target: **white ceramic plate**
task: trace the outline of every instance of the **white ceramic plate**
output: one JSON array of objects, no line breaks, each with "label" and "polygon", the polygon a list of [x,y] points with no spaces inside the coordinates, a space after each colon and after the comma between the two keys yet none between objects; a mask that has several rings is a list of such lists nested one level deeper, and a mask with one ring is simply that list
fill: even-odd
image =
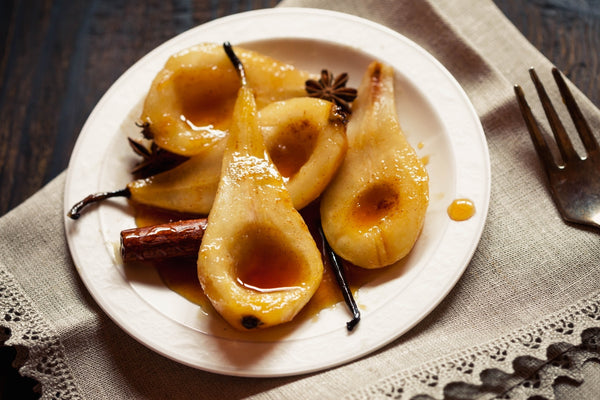
[{"label": "white ceramic plate", "polygon": [[[219,19],[190,30],[161,45],[134,65],[114,84],[97,105],[82,130],[69,165],[65,199],[65,210],[90,193],[123,188],[131,178],[127,172],[135,158],[126,142],[126,137],[140,134],[134,123],[140,114],[141,103],[153,78],[171,54],[201,42],[229,42],[257,50],[315,73],[326,67],[335,73],[348,72],[351,78],[348,85],[356,88],[369,62],[378,59],[394,66],[396,73],[397,107],[405,133],[420,155],[429,157],[430,199],[424,230],[414,249],[400,267],[382,271],[380,278],[359,290],[357,300],[362,309],[362,321],[350,334],[344,324],[351,317],[343,304],[324,310],[316,317],[299,323],[275,340],[263,339],[235,331],[211,312],[206,312],[165,287],[154,270],[126,269],[115,256],[121,230],[134,227],[132,212],[125,199],[108,201],[89,208],[77,222],[65,218],[67,238],[76,267],[89,291],[106,313],[129,334],[156,352],[190,366],[217,373],[242,376],[283,376],[311,372],[346,363],[368,354],[397,338],[424,318],[448,293],[462,274],[478,243],[487,214],[490,186],[490,166],[485,138],[477,116],[466,95],[444,67],[419,46],[395,32],[369,21],[344,14],[311,9],[278,8],[244,13]],[[446,209],[453,199],[465,197],[473,201],[477,210],[475,216],[465,222],[454,222],[448,217]]]}]

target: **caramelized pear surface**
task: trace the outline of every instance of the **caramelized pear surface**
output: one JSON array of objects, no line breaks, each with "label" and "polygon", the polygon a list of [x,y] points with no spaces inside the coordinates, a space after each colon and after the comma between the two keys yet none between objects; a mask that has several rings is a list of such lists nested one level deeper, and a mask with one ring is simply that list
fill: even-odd
[{"label": "caramelized pear surface", "polygon": [[[295,208],[300,210],[319,196],[332,178],[343,159],[347,146],[345,122],[334,103],[314,98],[301,97],[272,103],[263,108],[258,115],[259,129],[265,140],[268,152],[284,179]],[[128,185],[133,200],[139,203],[173,211],[200,214],[208,214],[212,205],[220,177],[222,160],[226,140],[221,140],[214,145],[210,151],[194,156],[173,169],[148,178],[134,181]]]},{"label": "caramelized pear surface", "polygon": [[302,97],[273,103],[259,111],[259,126],[264,137],[269,155],[284,178],[295,208],[299,210],[303,208],[319,196],[334,176],[346,153],[347,146],[345,118],[338,107],[330,102],[313,98]]},{"label": "caramelized pear surface", "polygon": [[[201,153],[224,137],[231,123],[232,113],[239,86],[239,80],[236,72],[219,44],[205,43],[182,51],[170,57],[163,68],[154,78],[145,101],[140,121],[146,124],[157,145],[176,154],[190,156]],[[292,66],[253,51],[236,48],[236,53],[245,66],[248,82],[255,92],[257,106],[260,108],[272,102],[304,95],[304,82],[310,77],[309,73],[299,70]]]},{"label": "caramelized pear surface", "polygon": [[422,162],[408,142],[400,126],[395,105],[393,68],[376,61],[369,65],[358,90],[358,94],[353,106],[353,114],[347,128],[348,148],[345,158],[337,174],[323,194],[320,207],[324,232],[333,250],[343,258],[358,266],[366,268],[379,268],[395,263],[410,252],[422,229],[428,204],[428,174]]},{"label": "caramelized pear surface", "polygon": [[212,207],[220,176],[222,159],[225,145],[225,139],[215,144],[211,150],[192,157],[174,168],[146,178],[134,180],[127,185],[130,192],[130,198],[137,203],[177,212],[207,215]]},{"label": "caramelized pear surface", "polygon": [[224,153],[221,177],[213,206],[209,214],[207,228],[203,238],[197,261],[198,277],[204,291],[214,307],[229,324],[240,330],[264,328],[290,321],[310,299],[320,284],[323,272],[321,255],[308,229],[299,213],[295,210],[281,175],[267,154],[263,136],[258,128],[254,95],[246,86],[242,86],[235,105],[232,124]]}]

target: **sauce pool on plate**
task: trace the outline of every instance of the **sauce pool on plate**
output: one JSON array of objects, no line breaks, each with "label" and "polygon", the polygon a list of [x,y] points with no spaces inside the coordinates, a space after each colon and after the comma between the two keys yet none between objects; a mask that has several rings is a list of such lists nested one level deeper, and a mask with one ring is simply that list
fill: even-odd
[{"label": "sauce pool on plate", "polygon": [[[206,312],[212,313],[212,305],[206,297],[198,280],[195,256],[185,256],[166,259],[158,261],[148,261],[149,267],[156,269],[166,287],[191,302],[198,305]],[[339,288],[334,274],[328,260],[324,256],[324,273],[320,287],[302,312],[303,318],[313,318],[322,310],[333,306],[344,301],[343,295]],[[158,210],[153,208],[136,205],[136,225],[139,227],[172,222],[185,218],[190,219],[199,217]],[[352,292],[356,295],[359,288],[372,281],[380,275],[381,271],[365,269],[345,263],[344,267],[346,276]],[[308,206],[302,212],[306,222],[316,240],[317,244],[320,248],[320,242],[314,230],[319,207]],[[245,276],[244,282],[253,286],[269,286],[264,282],[257,283]],[[284,277],[279,276],[278,281],[288,280]]]},{"label": "sauce pool on plate", "polygon": [[474,204],[471,200],[463,198],[459,198],[454,200],[447,209],[448,216],[455,221],[463,221],[467,220],[472,217],[475,213],[475,208]]}]

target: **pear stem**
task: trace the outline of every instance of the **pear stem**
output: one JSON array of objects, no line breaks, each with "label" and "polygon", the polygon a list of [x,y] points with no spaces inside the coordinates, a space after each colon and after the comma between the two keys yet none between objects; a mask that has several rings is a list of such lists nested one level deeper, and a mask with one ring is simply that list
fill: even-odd
[{"label": "pear stem", "polygon": [[223,47],[228,57],[232,63],[238,74],[241,80],[243,86],[247,86],[247,80],[245,70],[242,62],[237,56],[234,51],[232,45],[228,42],[223,43]]},{"label": "pear stem", "polygon": [[319,226],[319,230],[325,251],[328,256],[338,284],[341,290],[346,303],[353,316],[352,320],[348,321],[346,325],[348,331],[352,331],[359,322],[360,320],[360,312],[353,296],[344,272],[341,258],[333,251],[324,235],[321,224]]},{"label": "pear stem", "polygon": [[126,187],[126,188],[114,191],[107,192],[103,192],[89,195],[82,200],[75,204],[67,214],[67,216],[75,220],[79,218],[81,214],[82,209],[88,205],[97,202],[113,197],[125,197],[129,198],[131,195],[130,189]]}]

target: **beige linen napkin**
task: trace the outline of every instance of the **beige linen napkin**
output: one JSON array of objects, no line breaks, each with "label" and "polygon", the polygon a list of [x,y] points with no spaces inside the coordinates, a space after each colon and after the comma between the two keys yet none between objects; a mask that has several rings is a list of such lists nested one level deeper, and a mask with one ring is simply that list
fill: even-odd
[{"label": "beige linen napkin", "polygon": [[[550,199],[543,174],[514,101],[512,85],[520,82],[528,93],[533,93],[526,70],[533,65],[548,83],[551,64],[526,41],[489,0],[435,0],[425,1],[400,0],[285,0],[282,5],[326,8],[355,14],[386,25],[420,44],[448,68],[467,92],[481,119],[489,145],[492,169],[492,192],[488,220],[479,246],[463,277],[451,293],[430,315],[404,336],[368,357],[328,371],[295,377],[267,379],[234,378],[198,371],[169,360],[149,350],[124,333],[97,306],[84,287],[69,256],[62,223],[64,173],[15,210],[0,219],[0,325],[12,333],[7,343],[29,351],[21,353],[22,373],[41,381],[44,398],[126,399],[253,398],[259,399],[420,398],[475,398],[491,398],[500,393],[508,398],[526,398],[535,393],[552,399],[552,382],[558,375],[580,380],[582,362],[599,357],[600,319],[599,269],[600,241],[599,234],[564,224]],[[600,133],[600,112],[577,91],[576,95],[593,130]]]}]

